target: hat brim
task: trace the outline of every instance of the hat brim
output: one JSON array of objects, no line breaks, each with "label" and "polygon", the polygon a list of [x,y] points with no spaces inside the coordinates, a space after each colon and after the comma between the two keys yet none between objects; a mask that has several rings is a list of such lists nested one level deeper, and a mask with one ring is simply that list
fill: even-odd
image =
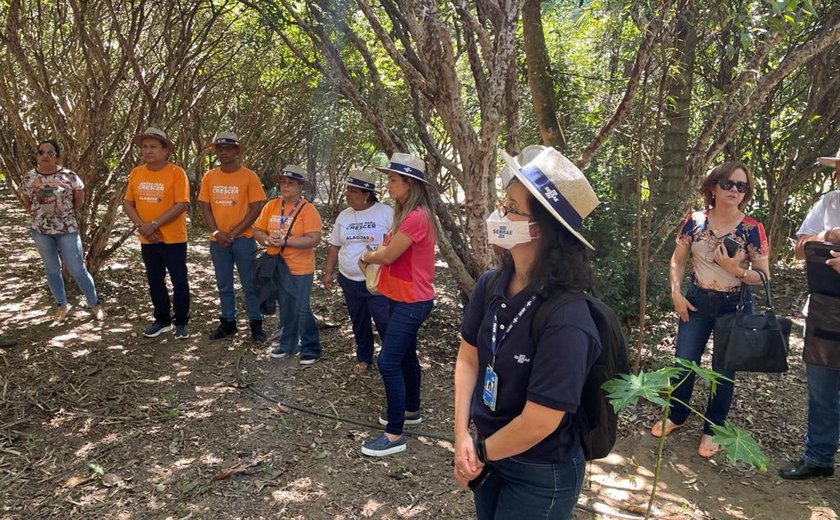
[{"label": "hat brim", "polygon": [[346,179],[344,183],[347,187],[348,186],[371,192],[375,192],[375,187],[373,188],[368,188],[361,186],[357,184],[351,183],[349,179],[347,181]]},{"label": "hat brim", "polygon": [[389,173],[393,173],[408,177],[411,177],[424,183],[428,184],[428,181],[425,179],[411,174],[403,171],[392,169],[385,167],[375,167],[375,169],[385,174]]},{"label": "hat brim", "polygon": [[838,161],[840,163],[840,157],[819,157],[817,160],[820,165],[825,166],[834,167]]},{"label": "hat brim", "polygon": [[537,188],[521,171],[515,159],[504,151],[501,151],[502,156],[507,165],[512,169],[515,176],[529,191],[540,204],[545,208],[571,233],[590,249],[595,251],[595,248],[556,211],[551,205],[544,202],[543,196]]},{"label": "hat brim", "polygon": [[207,145],[207,149],[208,149],[215,152],[216,150],[216,146],[221,144],[228,145],[236,146],[239,150],[240,151],[244,150],[244,146],[240,143],[211,143]]},{"label": "hat brim", "polygon": [[174,144],[168,139],[165,139],[158,135],[152,134],[140,134],[135,136],[131,143],[141,148],[143,139],[151,138],[156,139],[161,142],[165,143],[170,151],[174,148]]}]

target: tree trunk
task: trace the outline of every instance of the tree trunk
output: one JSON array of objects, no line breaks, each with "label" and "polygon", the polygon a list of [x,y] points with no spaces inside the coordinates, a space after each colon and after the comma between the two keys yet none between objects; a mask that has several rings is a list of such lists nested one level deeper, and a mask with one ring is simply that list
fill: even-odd
[{"label": "tree trunk", "polygon": [[554,147],[561,151],[565,151],[566,145],[564,135],[560,130],[556,114],[554,82],[550,70],[550,62],[546,45],[541,15],[541,0],[525,0],[522,11],[523,38],[527,69],[527,75],[536,119],[544,145]]}]

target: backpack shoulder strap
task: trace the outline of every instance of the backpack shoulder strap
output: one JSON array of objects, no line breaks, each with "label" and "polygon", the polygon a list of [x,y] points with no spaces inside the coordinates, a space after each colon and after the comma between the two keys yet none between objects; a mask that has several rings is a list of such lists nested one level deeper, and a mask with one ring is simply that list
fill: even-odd
[{"label": "backpack shoulder strap", "polygon": [[549,318],[553,312],[569,302],[582,299],[588,302],[590,298],[587,294],[580,292],[561,292],[553,295],[547,299],[541,301],[536,308],[534,317],[531,323],[531,338],[535,343],[539,343],[541,335]]}]

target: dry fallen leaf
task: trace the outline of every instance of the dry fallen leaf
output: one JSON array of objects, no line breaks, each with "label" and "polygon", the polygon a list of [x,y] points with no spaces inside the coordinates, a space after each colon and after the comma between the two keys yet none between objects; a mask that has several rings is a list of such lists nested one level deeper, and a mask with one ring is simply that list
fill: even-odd
[{"label": "dry fallen leaf", "polygon": [[106,487],[112,487],[121,483],[125,480],[118,475],[113,473],[105,473],[101,478],[102,484]]}]

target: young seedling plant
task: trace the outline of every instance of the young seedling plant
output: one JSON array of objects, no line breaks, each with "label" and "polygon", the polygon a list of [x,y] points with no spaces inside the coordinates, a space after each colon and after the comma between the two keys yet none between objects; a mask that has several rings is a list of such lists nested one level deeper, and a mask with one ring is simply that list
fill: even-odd
[{"label": "young seedling plant", "polygon": [[[662,407],[662,428],[663,434],[659,440],[655,461],[654,478],[645,518],[650,518],[658,484],[664,447],[667,436],[665,422],[669,414],[672,403],[678,403],[688,408],[691,412],[706,420],[702,413],[673,396],[673,392],[693,373],[696,377],[710,383],[710,391],[714,394],[721,380],[732,381],[722,375],[709,369],[703,368],[693,361],[675,358],[676,365],[667,366],[651,372],[640,371],[637,375],[631,374],[623,374],[605,383],[602,387],[607,393],[607,397],[617,413],[622,409],[637,403],[640,398]],[[718,443],[724,452],[728,463],[734,465],[740,460],[762,472],[766,471],[769,460],[748,432],[727,421],[723,426],[711,424],[714,442]]]}]

